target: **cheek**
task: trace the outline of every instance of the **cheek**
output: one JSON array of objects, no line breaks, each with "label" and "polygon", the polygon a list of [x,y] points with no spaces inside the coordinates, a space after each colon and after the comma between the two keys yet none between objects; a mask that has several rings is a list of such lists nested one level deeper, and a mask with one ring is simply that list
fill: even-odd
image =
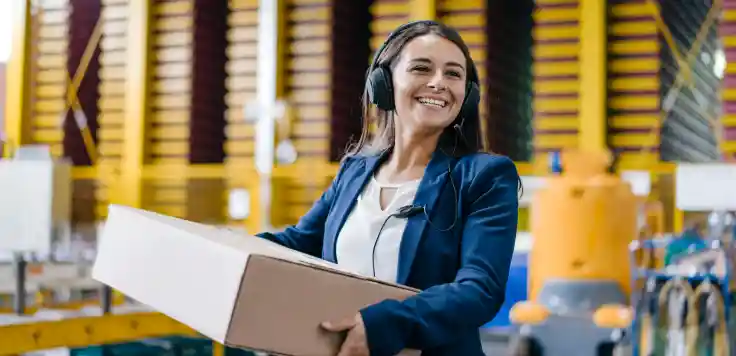
[{"label": "cheek", "polygon": [[413,98],[413,87],[410,85],[404,85],[402,86],[394,86],[394,96],[397,106],[404,106],[411,105]]},{"label": "cheek", "polygon": [[465,87],[464,85],[462,86],[458,86],[453,88],[453,95],[455,99],[457,105],[455,106],[459,107],[461,106],[464,100],[465,96]]}]

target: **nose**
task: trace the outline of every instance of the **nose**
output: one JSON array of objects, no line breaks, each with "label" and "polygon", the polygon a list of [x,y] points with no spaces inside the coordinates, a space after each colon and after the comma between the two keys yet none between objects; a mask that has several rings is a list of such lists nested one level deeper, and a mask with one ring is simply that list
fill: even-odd
[{"label": "nose", "polygon": [[441,70],[437,70],[432,76],[429,81],[427,85],[430,88],[439,91],[445,90],[447,88],[444,84],[444,76]]}]

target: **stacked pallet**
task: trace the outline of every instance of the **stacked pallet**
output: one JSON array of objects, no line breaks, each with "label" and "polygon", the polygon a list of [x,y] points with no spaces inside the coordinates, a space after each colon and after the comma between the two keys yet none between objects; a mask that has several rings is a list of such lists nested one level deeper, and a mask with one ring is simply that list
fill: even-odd
[{"label": "stacked pallet", "polygon": [[226,20],[229,13],[228,1],[224,0],[215,1],[209,0],[194,0],[194,11],[193,15],[194,29],[194,45],[192,49],[193,71],[190,85],[192,89],[190,117],[190,146],[189,163],[195,164],[206,163],[220,163],[224,161],[225,120],[226,70],[227,56],[226,52],[228,43],[227,38],[228,26]]},{"label": "stacked pallet", "polygon": [[[97,108],[99,77],[99,42],[95,46],[95,50],[86,68],[80,68],[80,64],[90,42],[95,40],[92,38],[94,29],[100,17],[101,5],[99,0],[69,0],[69,42],[67,64],[67,70],[71,78],[78,75],[77,71],[83,71],[84,78],[78,87],[77,96],[92,136],[96,137],[98,108]],[[65,153],[75,165],[88,165],[92,164],[91,158],[96,154],[87,152],[78,124],[75,120],[73,110],[68,110],[64,124],[64,149]]]},{"label": "stacked pallet", "polygon": [[[229,0],[229,14],[227,18],[228,31],[226,36],[228,43],[226,54],[227,58],[226,69],[226,93],[225,109],[226,125],[226,139],[224,147],[225,162],[232,165],[253,167],[255,154],[255,120],[246,120],[245,113],[245,105],[255,100],[257,96],[256,89],[257,81],[258,23],[258,0]],[[226,203],[220,206],[226,216],[228,208]],[[228,200],[228,192],[222,192],[223,200]],[[228,190],[243,187],[232,185]],[[233,224],[241,224],[241,221],[232,221]]]},{"label": "stacked pallet", "polygon": [[57,157],[64,154],[63,144],[64,132],[62,125],[65,104],[68,72],[67,71],[68,61],[70,9],[68,1],[41,1],[34,4],[36,12],[32,27],[32,34],[34,46],[31,50],[31,62],[33,67],[31,71],[31,83],[30,143],[48,145],[53,155]]},{"label": "stacked pallet", "polygon": [[[193,71],[190,79],[191,91],[189,151],[189,164],[223,163],[225,159],[225,134],[227,106],[225,102],[227,73],[226,71],[228,42],[227,38],[228,28],[227,19],[230,11],[227,1],[195,0],[193,17],[194,25],[194,46],[192,50]],[[224,194],[227,190],[226,182],[221,179],[190,179],[187,185],[187,218],[196,221],[219,224],[227,220],[222,208],[226,203]]]},{"label": "stacked pallet", "polygon": [[[286,97],[293,110],[293,127],[290,138],[294,145],[300,160],[337,161],[343,154],[351,139],[359,136],[361,119],[360,100],[370,53],[368,28],[369,21],[368,0],[361,0],[348,2],[329,0],[292,0],[287,2],[286,17],[287,28],[285,58],[286,79],[285,84]],[[279,182],[274,197],[274,207],[279,207],[272,213],[272,220],[275,225],[294,223],[307,211],[324,190],[330,179],[317,179],[309,181],[300,179]]]},{"label": "stacked pallet", "polygon": [[722,95],[723,103],[723,114],[722,118],[723,130],[723,135],[721,145],[722,152],[726,159],[731,160],[736,159],[736,1],[732,0],[725,0],[724,5],[723,16],[720,23],[720,34],[722,38],[726,60],[726,66],[723,81],[724,90]]},{"label": "stacked pallet", "polygon": [[[53,156],[67,156],[74,165],[87,165],[91,163],[73,114],[66,106],[67,87],[70,82],[69,77],[74,75],[100,11],[98,0],[63,0],[59,1],[42,1],[35,3],[32,28],[32,48],[30,132],[31,143],[48,145]],[[75,224],[90,223],[95,220],[94,196],[95,184],[90,180],[78,180],[73,182],[72,217]],[[90,63],[84,80],[78,90],[78,96],[94,138],[96,132],[97,100],[97,75],[98,65],[96,55]]]},{"label": "stacked pallet", "polygon": [[608,97],[609,115],[608,122],[609,130],[608,137],[609,145],[618,154],[621,166],[643,168],[652,167],[659,160],[660,125],[660,63],[659,56],[661,49],[660,36],[651,9],[645,0],[618,0],[611,3],[608,30]]},{"label": "stacked pallet", "polygon": [[372,34],[371,45],[372,52],[375,52],[384,42],[389,34],[399,26],[410,21],[410,13],[412,4],[412,0],[374,0],[370,7],[370,12],[373,18],[370,24],[370,29]]},{"label": "stacked pallet", "polygon": [[579,57],[580,17],[579,0],[542,0],[536,2],[537,10],[534,14],[534,88],[533,121],[534,137],[533,141],[535,161],[546,162],[547,153],[578,147],[579,108]]},{"label": "stacked pallet", "polygon": [[333,1],[332,5],[334,22],[333,21],[332,43],[333,49],[331,59],[331,96],[330,141],[329,160],[338,161],[343,155],[351,140],[359,137],[362,126],[361,98],[364,88],[365,74],[370,63],[367,59],[371,53],[370,43],[371,35],[369,25],[372,18],[368,9],[371,0]]},{"label": "stacked pallet", "polygon": [[[370,28],[372,35],[370,42],[371,54],[369,58],[369,65],[376,54],[375,53],[383,44],[391,32],[401,25],[411,21],[411,12],[412,0],[374,0],[370,7],[370,13],[372,17],[369,28]],[[369,122],[369,128],[371,135],[375,130],[376,126],[376,122]]]},{"label": "stacked pallet", "polygon": [[[150,106],[149,130],[146,137],[148,149],[146,153],[148,157],[143,162],[153,164],[171,164],[184,165],[189,163],[190,147],[189,146],[191,115],[193,64],[194,28],[193,18],[194,0],[184,0],[172,2],[153,1],[151,9],[151,27],[152,35],[151,46],[152,78]],[[187,216],[187,179],[183,176],[176,180],[158,181],[146,181],[144,186],[146,190],[144,206],[149,209],[171,216],[182,217]]]},{"label": "stacked pallet", "polygon": [[[533,131],[532,120],[533,76],[532,72],[533,42],[533,4],[528,1],[519,1],[511,2],[494,0],[488,2],[486,14],[486,26],[487,40],[485,44],[488,58],[484,64],[487,69],[484,97],[486,104],[482,107],[487,110],[487,124],[485,136],[488,140],[490,151],[505,155],[518,162],[531,160],[534,148],[532,138]],[[528,209],[522,207],[519,211],[519,231],[528,231]]]},{"label": "stacked pallet", "polygon": [[[115,168],[120,167],[122,157],[125,113],[125,99],[127,47],[127,28],[129,13],[129,0],[103,0],[102,7],[103,35],[100,44],[101,52],[99,58],[100,66],[99,79],[98,126],[98,147],[100,164]],[[104,219],[107,215],[107,207],[110,202],[111,188],[104,184],[100,184],[96,192],[97,208],[97,217]]]},{"label": "stacked pallet", "polygon": [[286,70],[286,96],[294,111],[295,117],[292,141],[300,158],[314,158],[329,159],[331,107],[332,102],[331,93],[332,66],[331,59],[333,51],[332,45],[333,27],[333,2],[329,0],[288,0],[287,5],[287,29]]},{"label": "stacked pallet", "polygon": [[227,120],[226,133],[227,140],[225,146],[226,162],[241,165],[253,165],[255,149],[255,122],[246,120],[244,112],[246,103],[256,98],[256,84],[258,32],[258,0],[230,0],[229,6],[230,10],[227,22],[229,27],[227,38],[229,43],[227,51],[226,108],[227,106],[226,116]]},{"label": "stacked pallet", "polygon": [[488,54],[485,63],[488,73],[486,83],[487,90],[484,96],[488,103],[482,107],[488,111],[487,118],[488,125],[486,133],[492,151],[505,155],[516,161],[530,161],[533,155],[532,128],[532,59],[533,39],[532,35],[533,23],[533,4],[529,1],[489,1],[487,10],[486,31],[488,38],[485,45]]},{"label": "stacked pallet", "polygon": [[[97,101],[99,97],[99,42],[95,42],[93,35],[94,29],[101,15],[101,5],[100,0],[70,0],[69,43],[67,65],[67,70],[71,78],[77,75],[77,71],[84,71],[84,77],[78,88],[77,96],[91,136],[95,140],[98,126],[97,121],[98,112]],[[72,218],[75,223],[94,223],[96,219],[95,195],[96,185],[95,180],[87,179],[73,181],[72,212]],[[75,119],[73,110],[69,110],[64,125],[64,139],[63,143],[65,155],[69,157],[74,165],[92,165],[92,157],[96,157],[97,152],[89,152],[85,145],[79,125]],[[89,45],[93,45],[94,51],[90,60],[86,68],[80,68],[80,64]]]},{"label": "stacked pallet", "polygon": [[[214,163],[223,161],[224,127],[224,104],[226,29],[223,19],[227,17],[226,1],[183,0],[171,1],[154,1],[152,8],[152,75],[150,128],[146,163],[157,165],[185,165],[193,163]],[[212,202],[212,196],[222,196],[221,192],[213,195],[213,191],[223,183],[214,181],[195,181],[182,177],[176,180],[146,182],[146,208],[168,215],[199,221],[219,220],[224,203]]]},{"label": "stacked pallet", "polygon": [[677,93],[676,86],[678,70],[677,52],[673,52],[671,48],[662,44],[660,83],[662,91],[662,106],[666,116],[661,132],[660,157],[661,161],[687,161],[692,162],[711,161],[720,159],[712,123],[720,112],[720,80],[713,70],[718,43],[717,22],[718,13],[709,14],[711,7],[710,2],[692,2],[666,1],[661,4],[662,18],[671,32],[680,57],[688,60],[687,53],[694,45],[701,28],[707,29],[700,48],[696,50],[696,56],[690,61],[691,71],[691,85],[686,85]]},{"label": "stacked pallet", "polygon": [[[486,72],[487,62],[487,42],[486,29],[487,25],[486,18],[487,10],[486,6],[487,0],[456,1],[450,0],[441,0],[437,2],[437,16],[438,20],[449,26],[455,28],[463,38],[470,51],[479,75],[482,97],[481,96],[480,112],[482,128],[485,134],[488,121],[488,95],[482,95],[488,93],[489,83]],[[482,137],[488,137],[487,133]]]},{"label": "stacked pallet", "polygon": [[[226,20],[230,14],[228,0],[194,0],[193,18],[194,44],[192,51],[192,61],[193,71],[190,79],[191,91],[189,153],[189,164],[223,163],[225,158],[226,98],[228,31],[229,27]],[[187,218],[196,221],[211,223],[223,223],[226,219],[222,207],[227,204],[224,195],[226,191],[226,182],[221,179],[190,179],[187,185],[188,206]]]}]

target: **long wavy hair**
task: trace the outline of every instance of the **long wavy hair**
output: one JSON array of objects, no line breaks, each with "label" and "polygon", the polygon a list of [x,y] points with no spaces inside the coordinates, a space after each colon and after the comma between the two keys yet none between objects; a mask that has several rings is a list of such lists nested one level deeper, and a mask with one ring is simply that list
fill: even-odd
[{"label": "long wavy hair", "polygon": [[[455,43],[465,56],[467,72],[466,80],[473,81],[480,86],[477,70],[471,57],[467,46],[457,31],[445,25],[435,22],[419,22],[405,28],[388,41],[379,57],[374,59],[366,75],[366,79],[375,68],[382,67],[393,70],[398,62],[403,49],[408,42],[415,38],[430,34],[436,35]],[[376,116],[372,114],[366,85],[362,97],[362,130],[360,138],[349,147],[346,156],[361,155],[373,155],[393,149],[395,142],[395,111],[386,111],[376,108]],[[441,134],[438,143],[438,148],[444,152],[456,157],[485,150],[481,132],[481,124],[478,105],[467,110],[462,110],[452,123],[445,128]],[[371,136],[369,130],[371,122],[376,122],[376,132]]]}]

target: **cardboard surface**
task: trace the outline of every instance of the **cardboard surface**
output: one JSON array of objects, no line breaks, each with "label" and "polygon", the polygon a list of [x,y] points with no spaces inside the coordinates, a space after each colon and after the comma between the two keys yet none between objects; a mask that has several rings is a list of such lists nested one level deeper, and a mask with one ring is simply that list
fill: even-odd
[{"label": "cardboard surface", "polygon": [[714,162],[712,163],[681,163],[677,164],[675,179],[676,185],[675,204],[678,209],[685,211],[700,211],[707,212],[719,210],[731,211],[736,209],[736,174],[736,163]]},{"label": "cardboard surface", "polygon": [[42,160],[16,160],[0,160],[0,194],[3,203],[0,207],[0,238],[0,251],[21,252],[34,252],[42,256],[49,254],[56,240],[66,240],[70,239],[72,205],[71,196],[72,186],[70,165],[64,161]]},{"label": "cardboard surface", "polygon": [[[106,225],[100,238],[97,258],[92,274],[94,278],[221,343],[275,354],[294,355],[336,355],[343,336],[327,332],[319,327],[320,322],[352,316],[362,307],[387,299],[403,299],[418,292],[413,289],[350,273],[329,262],[282,247],[269,241],[230,230],[191,222],[137,209],[111,205]],[[409,351],[401,354],[419,354]]]}]

